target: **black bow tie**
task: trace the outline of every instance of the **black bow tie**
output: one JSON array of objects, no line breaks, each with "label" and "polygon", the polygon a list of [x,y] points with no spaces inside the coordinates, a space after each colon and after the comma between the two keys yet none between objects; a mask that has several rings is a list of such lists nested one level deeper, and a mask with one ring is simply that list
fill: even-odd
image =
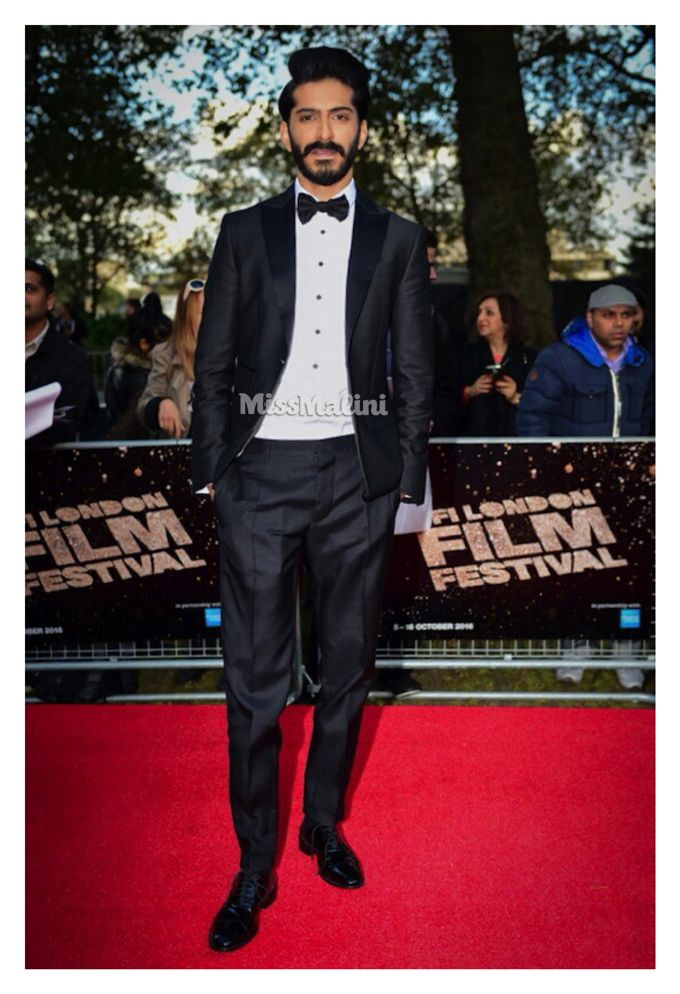
[{"label": "black bow tie", "polygon": [[307,224],[317,212],[321,212],[342,221],[348,216],[349,210],[349,203],[345,195],[337,197],[328,201],[317,201],[312,197],[304,193],[299,193],[297,200],[297,210],[299,219],[302,224]]}]

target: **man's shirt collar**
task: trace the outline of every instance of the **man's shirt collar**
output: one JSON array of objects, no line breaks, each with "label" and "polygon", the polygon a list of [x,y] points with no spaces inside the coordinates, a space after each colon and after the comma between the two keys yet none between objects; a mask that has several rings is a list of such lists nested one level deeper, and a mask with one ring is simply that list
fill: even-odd
[{"label": "man's shirt collar", "polygon": [[[333,198],[323,198],[324,199],[334,199],[344,195],[347,199],[351,209],[356,199],[356,185],[353,177],[346,186],[335,194]],[[315,196],[303,187],[296,176],[295,183],[295,197],[296,201],[299,194],[304,193],[318,201],[323,199]]]},{"label": "man's shirt collar", "polygon": [[36,353],[43,341],[50,327],[49,320],[47,320],[41,332],[33,339],[25,345],[25,357],[26,359]]},{"label": "man's shirt collar", "polygon": [[590,329],[590,336],[597,349],[607,366],[615,372],[618,372],[623,364],[627,353],[632,346],[631,335],[627,336],[623,342],[621,351],[613,358],[610,358],[605,350],[600,344]]}]

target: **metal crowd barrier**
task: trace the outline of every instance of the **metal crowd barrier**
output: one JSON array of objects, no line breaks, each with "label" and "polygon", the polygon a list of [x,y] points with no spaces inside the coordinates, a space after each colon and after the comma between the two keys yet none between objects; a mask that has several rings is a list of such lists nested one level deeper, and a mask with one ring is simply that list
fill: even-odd
[{"label": "metal crowd barrier", "polygon": [[[591,641],[588,657],[578,658],[565,654],[558,640],[472,640],[444,643],[425,641],[411,646],[387,645],[378,649],[376,660],[377,669],[396,668],[415,671],[556,669],[567,665],[587,670],[641,669],[646,672],[655,670],[654,639],[632,643],[627,656],[620,656],[607,640]],[[175,640],[156,644],[122,643],[115,645],[106,643],[69,649],[37,650],[27,653],[27,673],[48,670],[172,670],[185,667],[218,670],[222,668],[221,648],[218,639],[187,644],[187,640]],[[567,691],[498,691],[434,689],[417,691],[408,695],[408,703],[468,701],[621,702],[654,705],[656,695],[637,690],[623,692]],[[225,695],[220,691],[179,691],[168,693],[113,694],[105,699],[110,702],[152,702],[223,701]],[[289,704],[299,698],[306,686],[313,688],[313,682],[302,664],[302,656],[299,639],[292,681]],[[373,690],[369,695],[369,701],[391,701],[395,696],[386,691]],[[28,696],[27,703],[39,703],[39,698]]]}]

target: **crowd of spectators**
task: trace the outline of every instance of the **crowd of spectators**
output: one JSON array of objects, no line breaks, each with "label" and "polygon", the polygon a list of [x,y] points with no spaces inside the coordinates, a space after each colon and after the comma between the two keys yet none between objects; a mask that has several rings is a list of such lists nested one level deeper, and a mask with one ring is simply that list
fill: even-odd
[{"label": "crowd of spectators", "polygon": [[[432,437],[494,438],[513,437],[619,437],[652,435],[654,423],[654,381],[652,356],[638,340],[645,320],[644,294],[632,287],[613,282],[592,292],[585,314],[575,315],[555,342],[538,353],[525,340],[521,301],[505,289],[489,289],[476,298],[468,336],[450,324],[432,299],[432,317],[435,360]],[[44,264],[26,260],[26,390],[57,380],[61,386],[53,427],[31,441],[34,445],[76,440],[105,406],[105,437],[115,440],[190,436],[194,352],[202,312],[205,280],[190,278],[179,287],[173,321],[163,313],[160,296],[154,291],[125,301],[125,333],[112,343],[101,398],[95,392],[90,359],[84,345],[88,329],[69,304],[56,300],[54,275]],[[436,234],[427,233],[431,283],[436,282]]]},{"label": "crowd of spectators", "polygon": [[[60,385],[52,426],[29,439],[31,447],[76,441],[87,432],[87,438],[100,437],[113,440],[130,440],[190,436],[191,394],[193,383],[193,359],[203,303],[204,279],[189,279],[180,289],[173,322],[164,312],[159,294],[152,290],[143,299],[129,298],[124,303],[125,333],[112,341],[101,397],[95,387],[91,355],[83,345],[88,329],[69,303],[57,302],[54,275],[48,267],[29,258],[25,264],[25,387],[28,392],[55,382]],[[96,436],[90,433],[98,423],[105,426]],[[102,407],[106,414],[105,420],[99,417]]]}]

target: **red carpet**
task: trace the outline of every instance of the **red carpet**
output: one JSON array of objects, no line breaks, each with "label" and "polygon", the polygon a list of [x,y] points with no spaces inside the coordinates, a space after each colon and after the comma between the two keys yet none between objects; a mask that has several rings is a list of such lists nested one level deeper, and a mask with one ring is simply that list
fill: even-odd
[{"label": "red carpet", "polygon": [[282,771],[284,849],[279,870],[279,898],[263,914],[255,941],[235,954],[214,954],[207,947],[207,931],[238,862],[227,801],[225,714],[221,706],[33,706],[27,708],[28,968],[652,968],[654,964],[653,913],[653,711],[495,707],[367,707],[358,762],[361,774],[354,791],[345,833],[362,858],[368,883],[356,893],[329,888],[315,873],[315,864],[296,849],[303,759],[311,728],[311,710],[295,707],[284,713]]}]

